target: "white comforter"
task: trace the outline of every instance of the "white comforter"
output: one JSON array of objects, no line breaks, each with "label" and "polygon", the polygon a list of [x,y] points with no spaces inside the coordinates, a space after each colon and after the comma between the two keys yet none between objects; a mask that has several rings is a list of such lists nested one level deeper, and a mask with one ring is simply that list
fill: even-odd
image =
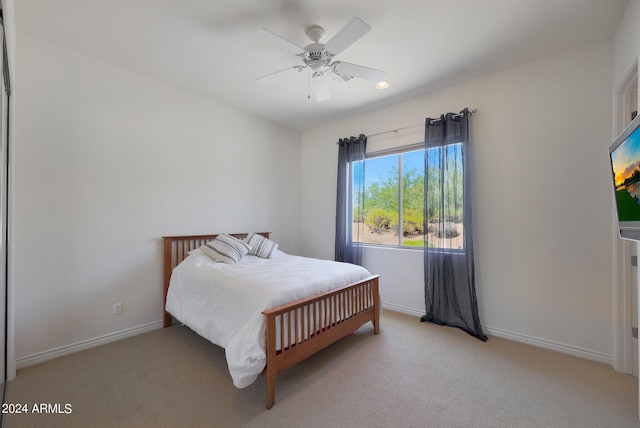
[{"label": "white comforter", "polygon": [[224,348],[230,373],[236,387],[243,388],[251,384],[263,370],[266,362],[265,343],[265,318],[262,311],[282,304],[358,281],[372,275],[365,269],[356,265],[289,255],[279,251],[273,259],[264,259],[249,255],[233,265],[215,262],[199,250],[195,250],[173,270],[167,297],[166,310],[183,323],[203,337]]}]

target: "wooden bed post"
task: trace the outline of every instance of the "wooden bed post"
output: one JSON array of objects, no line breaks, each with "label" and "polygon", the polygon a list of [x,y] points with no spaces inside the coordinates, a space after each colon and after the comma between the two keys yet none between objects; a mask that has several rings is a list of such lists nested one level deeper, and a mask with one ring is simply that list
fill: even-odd
[{"label": "wooden bed post", "polygon": [[271,314],[266,316],[266,364],[265,371],[267,391],[266,408],[271,409],[275,401],[275,383],[277,374],[276,355],[276,325],[275,321],[276,315]]},{"label": "wooden bed post", "polygon": [[381,309],[380,305],[379,288],[379,277],[375,277],[372,283],[373,290],[373,303],[375,310],[374,314],[374,318],[372,322],[374,327],[374,334],[379,334],[380,330],[380,313]]},{"label": "wooden bed post", "polygon": [[171,314],[166,311],[166,303],[169,286],[170,279],[172,271],[172,266],[171,262],[172,258],[172,240],[165,237],[163,238],[164,244],[164,272],[163,276],[164,280],[164,285],[163,326],[165,328],[171,326]]}]

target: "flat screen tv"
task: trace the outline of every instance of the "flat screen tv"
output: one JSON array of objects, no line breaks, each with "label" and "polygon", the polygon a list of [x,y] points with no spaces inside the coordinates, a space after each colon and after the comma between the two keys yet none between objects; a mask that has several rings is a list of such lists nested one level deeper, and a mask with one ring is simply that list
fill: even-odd
[{"label": "flat screen tv", "polygon": [[620,238],[640,241],[640,115],[635,117],[622,133],[614,140],[609,149],[615,194],[616,209],[620,234]]}]

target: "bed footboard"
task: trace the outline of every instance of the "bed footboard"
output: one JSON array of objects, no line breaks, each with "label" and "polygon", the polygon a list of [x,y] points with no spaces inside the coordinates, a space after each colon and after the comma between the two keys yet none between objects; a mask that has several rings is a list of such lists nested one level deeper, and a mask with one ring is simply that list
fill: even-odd
[{"label": "bed footboard", "polygon": [[374,334],[379,334],[380,301],[377,275],[355,283],[324,293],[274,308],[262,312],[266,317],[266,340],[267,362],[264,372],[267,383],[267,409],[271,408],[275,401],[275,382],[277,374],[303,360],[336,341],[350,334],[369,321],[373,322]]}]

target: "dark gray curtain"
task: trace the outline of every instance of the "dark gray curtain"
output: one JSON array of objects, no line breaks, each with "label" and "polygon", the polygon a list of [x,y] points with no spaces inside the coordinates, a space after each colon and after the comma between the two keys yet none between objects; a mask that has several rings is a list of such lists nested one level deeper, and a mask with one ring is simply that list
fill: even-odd
[{"label": "dark gray curtain", "polygon": [[471,181],[469,147],[469,111],[465,108],[460,114],[449,113],[438,118],[427,118],[425,128],[425,210],[424,220],[425,241],[424,256],[425,298],[426,314],[420,320],[457,327],[482,340],[486,341],[478,316],[475,286],[474,256],[471,197]]},{"label": "dark gray curtain", "polygon": [[362,265],[362,246],[364,227],[362,220],[364,209],[364,176],[365,168],[366,136],[362,134],[358,137],[343,138],[338,141],[339,152],[338,157],[337,192],[336,215],[335,260]]}]

